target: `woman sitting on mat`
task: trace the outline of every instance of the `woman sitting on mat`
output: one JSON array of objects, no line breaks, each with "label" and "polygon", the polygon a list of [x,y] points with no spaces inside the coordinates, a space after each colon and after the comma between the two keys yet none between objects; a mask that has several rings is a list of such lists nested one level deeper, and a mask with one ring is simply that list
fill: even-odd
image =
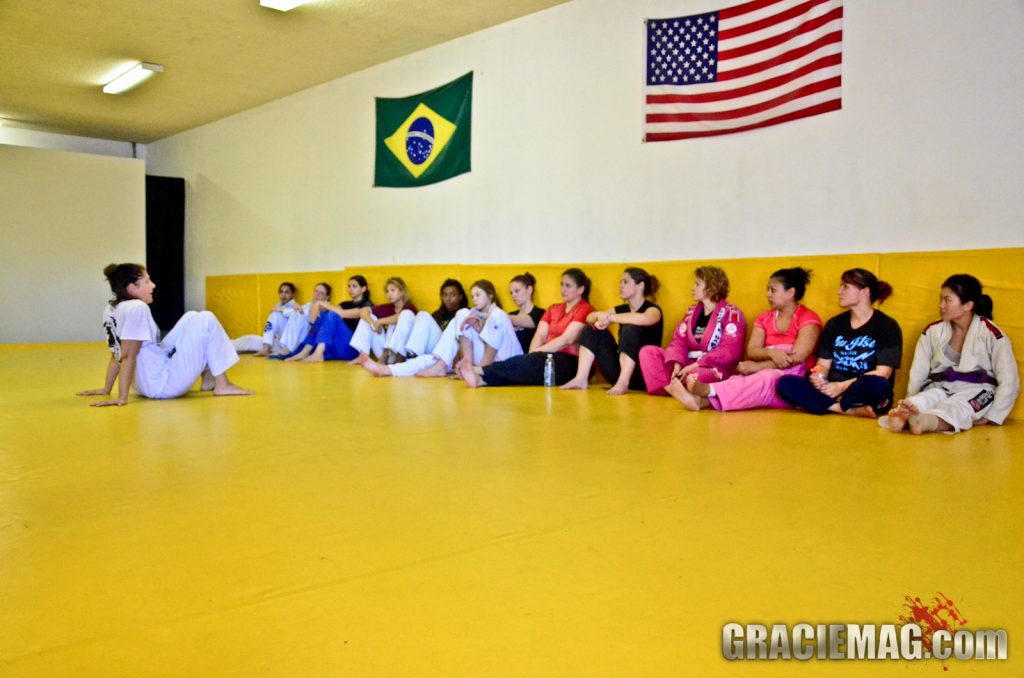
[{"label": "woman sitting on mat", "polygon": [[[444,281],[440,288],[440,306],[432,313],[421,311],[415,314],[412,327],[407,340],[403,357],[407,358],[430,355],[445,330],[460,310],[467,308],[466,293],[460,281],[450,278]],[[408,321],[408,315],[402,314],[396,332],[403,330],[402,325]]]},{"label": "woman sitting on mat", "polygon": [[639,361],[647,391],[651,395],[677,395],[680,390],[685,390],[681,380],[694,373],[701,382],[717,382],[727,378],[733,374],[742,354],[746,326],[744,314],[734,305],[726,301],[729,290],[728,277],[720,267],[703,266],[695,269],[695,282],[692,289],[692,297],[695,302],[674,331],[670,344],[664,350],[658,346],[645,346],[640,350]]},{"label": "woman sitting on mat", "polygon": [[901,432],[908,424],[912,433],[941,432],[957,432],[988,423],[1002,424],[1013,407],[1020,390],[1018,369],[1009,338],[992,320],[993,305],[990,296],[983,294],[980,280],[967,274],[951,275],[941,286],[939,307],[941,319],[929,325],[918,340],[909,376],[907,395],[889,414],[885,423],[892,432]]},{"label": "woman sitting on mat", "polygon": [[[358,353],[350,344],[353,334],[353,328],[358,322],[360,309],[372,306],[365,278],[359,274],[348,279],[348,292],[351,299],[338,306],[330,302],[330,286],[325,283],[317,284],[317,294],[319,298],[314,302],[309,311],[309,319],[312,324],[307,336],[296,350],[284,359],[291,361],[301,361],[305,363],[312,363],[335,360],[351,360],[357,357]],[[320,288],[326,289],[326,295],[321,292]]]},{"label": "woman sitting on mat", "polygon": [[[401,277],[390,277],[385,284],[385,296],[389,302],[378,306],[360,308],[359,313],[360,319],[354,332],[350,344],[358,353],[355,361],[361,363],[369,359],[371,353],[377,356],[380,364],[392,364],[404,358],[406,343],[412,330],[413,322],[417,309],[410,299],[408,289]],[[404,314],[402,326],[398,326],[399,318]]]},{"label": "woman sitting on mat", "polygon": [[536,279],[531,273],[527,272],[516,276],[511,279],[509,288],[510,296],[518,308],[508,314],[512,323],[523,352],[528,352],[537,327],[544,313],[544,309],[535,306],[533,298]]},{"label": "woman sitting on mat", "polygon": [[780,378],[776,387],[777,394],[787,403],[815,414],[836,413],[873,418],[888,409],[892,401],[892,384],[895,371],[900,366],[902,349],[902,332],[897,322],[873,306],[874,302],[882,303],[892,294],[892,287],[864,268],[846,270],[842,275],[838,295],[840,307],[849,310],[832,318],[825,324],[817,351],[817,362],[807,377],[787,375]]},{"label": "woman sitting on mat", "polygon": [[767,297],[771,308],[758,316],[747,345],[747,359],[737,363],[737,374],[724,381],[705,383],[698,380],[694,374],[689,375],[684,382],[685,390],[675,390],[674,395],[690,410],[710,408],[722,411],[762,408],[789,408],[788,404],[776,395],[776,384],[783,375],[802,376],[815,363],[814,351],[821,333],[822,322],[818,314],[800,304],[810,280],[811,271],[797,267],[777,270],[770,278],[767,287]]},{"label": "woman sitting on mat", "polygon": [[[598,369],[612,387],[605,392],[610,395],[622,395],[631,390],[646,390],[642,372],[636,369],[640,351],[645,345],[660,346],[664,322],[661,308],[647,298],[653,299],[658,287],[657,279],[641,268],[632,267],[625,269],[619,283],[620,298],[626,302],[606,311],[590,313],[580,339],[579,361],[576,376],[560,388],[565,389],[585,389],[588,384],[592,367],[596,363]],[[608,327],[614,323],[620,324],[618,344]]]},{"label": "woman sitting on mat", "polygon": [[238,355],[216,317],[208,311],[185,313],[161,342],[157,339],[159,331],[149,308],[155,287],[145,268],[137,264],[110,264],[103,271],[115,297],[104,310],[103,323],[111,356],[106,372],[105,387],[81,392],[77,395],[110,395],[116,380],[119,392],[117,400],[107,400],[91,403],[96,407],[126,405],[132,386],[143,397],[158,399],[176,398],[186,394],[198,378],[202,378],[201,389],[219,395],[249,395],[253,392],[235,385],[228,379],[227,370],[239,360]]},{"label": "woman sitting on mat", "polygon": [[384,367],[371,361],[365,361],[362,365],[377,377],[395,376],[443,377],[452,369],[456,355],[461,352],[460,367],[485,366],[522,354],[522,350],[508,316],[501,307],[494,285],[489,280],[479,280],[471,286],[472,309],[461,309],[447,326],[431,354],[409,358],[406,362]]},{"label": "woman sitting on mat", "polygon": [[576,373],[578,361],[578,343],[588,315],[594,310],[588,301],[591,282],[581,269],[571,268],[563,273],[561,281],[561,294],[564,303],[552,305],[544,314],[539,322],[528,353],[482,367],[462,365],[458,371],[469,387],[519,385],[543,385],[545,365],[548,355],[553,355],[554,383],[560,385],[570,380]]},{"label": "woman sitting on mat", "polygon": [[282,282],[278,289],[279,303],[272,308],[264,327],[263,336],[254,334],[244,335],[232,341],[234,347],[238,353],[255,353],[256,357],[267,357],[274,351],[286,349],[290,352],[301,338],[297,336],[289,346],[285,344],[285,329],[291,316],[301,311],[299,304],[295,299],[296,288],[292,282]]}]

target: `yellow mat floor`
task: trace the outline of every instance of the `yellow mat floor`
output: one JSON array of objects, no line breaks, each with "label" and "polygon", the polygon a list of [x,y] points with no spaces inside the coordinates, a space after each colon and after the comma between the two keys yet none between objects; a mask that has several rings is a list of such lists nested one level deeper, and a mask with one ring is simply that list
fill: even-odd
[{"label": "yellow mat floor", "polygon": [[[685,413],[668,399],[537,388],[469,389],[449,380],[374,379],[356,366],[280,364],[245,356],[231,377],[258,392],[251,398],[216,398],[200,393],[165,402],[134,399],[127,408],[94,409],[73,392],[101,385],[106,355],[98,345],[0,346],[0,676],[909,676],[1024,675],[1024,660],[1012,643],[1024,637],[1024,470],[1013,448],[1024,440],[1024,423],[952,436],[894,436],[867,421],[787,412]],[[724,622],[898,622],[908,596],[929,600],[941,593],[954,601],[971,628],[1005,628],[1011,645],[1007,662],[726,661],[721,655]]]}]

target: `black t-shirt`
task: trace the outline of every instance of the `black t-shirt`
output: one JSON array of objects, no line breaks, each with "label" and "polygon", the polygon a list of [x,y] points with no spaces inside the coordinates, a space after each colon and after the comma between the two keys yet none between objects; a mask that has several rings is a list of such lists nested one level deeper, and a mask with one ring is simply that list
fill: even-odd
[{"label": "black t-shirt", "polygon": [[694,337],[697,341],[701,340],[707,328],[711,317],[711,313],[706,312],[705,307],[701,303],[699,310],[699,314],[697,317],[693,332]]},{"label": "black t-shirt", "polygon": [[[649,345],[660,346],[662,340],[664,320],[664,314],[654,325],[646,326],[639,326],[643,338],[642,345]],[[652,308],[657,308],[661,311],[660,306],[645,299],[643,303],[635,312],[638,313],[643,313]],[[617,305],[614,309],[615,313],[628,313],[632,312],[628,304]]]},{"label": "black t-shirt", "polygon": [[832,365],[828,377],[829,381],[841,381],[851,379],[873,370],[880,365],[899,368],[902,354],[902,332],[898,322],[876,309],[869,320],[859,328],[853,329],[851,325],[852,313],[848,311],[832,318],[826,323],[821,336],[817,352],[817,358],[832,360]]},{"label": "black t-shirt", "polygon": [[[364,298],[361,302],[357,302],[350,300],[342,302],[340,305],[341,309],[347,310],[373,306],[372,302],[368,299]],[[344,318],[343,320],[348,327],[353,331],[357,328],[359,318]]]},{"label": "black t-shirt", "polygon": [[442,331],[445,330],[450,321],[454,318],[457,313],[462,307],[450,312],[443,306],[432,313],[432,316],[439,326]]},{"label": "black t-shirt", "polygon": [[[545,309],[535,306],[528,314],[533,320],[534,324],[534,328],[527,328],[515,326],[516,336],[522,347],[524,353],[527,353],[533,338],[536,332],[536,328],[544,315]],[[508,314],[511,315],[518,315],[521,311],[518,309]]]}]

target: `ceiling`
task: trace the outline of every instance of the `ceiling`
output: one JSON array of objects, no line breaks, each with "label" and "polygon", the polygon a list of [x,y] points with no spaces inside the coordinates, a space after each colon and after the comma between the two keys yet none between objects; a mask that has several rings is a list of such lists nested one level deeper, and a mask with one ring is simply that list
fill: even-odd
[{"label": "ceiling", "polygon": [[[378,64],[562,3],[567,0],[315,0],[286,14],[259,6],[259,0],[0,0],[0,118],[8,126],[97,138],[148,143]],[[103,95],[101,86],[139,60],[162,64],[166,70],[125,95]]]}]

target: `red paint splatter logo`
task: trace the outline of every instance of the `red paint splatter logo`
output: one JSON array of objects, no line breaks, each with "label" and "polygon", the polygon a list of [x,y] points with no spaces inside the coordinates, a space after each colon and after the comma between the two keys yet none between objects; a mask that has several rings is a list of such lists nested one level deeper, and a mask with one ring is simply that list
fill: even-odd
[{"label": "red paint splatter logo", "polygon": [[913,623],[919,625],[922,631],[922,640],[925,647],[931,647],[933,642],[933,636],[936,631],[943,630],[948,631],[951,636],[967,622],[953,601],[939,591],[929,604],[923,603],[920,597],[905,596],[905,603],[903,607],[907,610],[907,614],[898,616],[902,624]]}]

